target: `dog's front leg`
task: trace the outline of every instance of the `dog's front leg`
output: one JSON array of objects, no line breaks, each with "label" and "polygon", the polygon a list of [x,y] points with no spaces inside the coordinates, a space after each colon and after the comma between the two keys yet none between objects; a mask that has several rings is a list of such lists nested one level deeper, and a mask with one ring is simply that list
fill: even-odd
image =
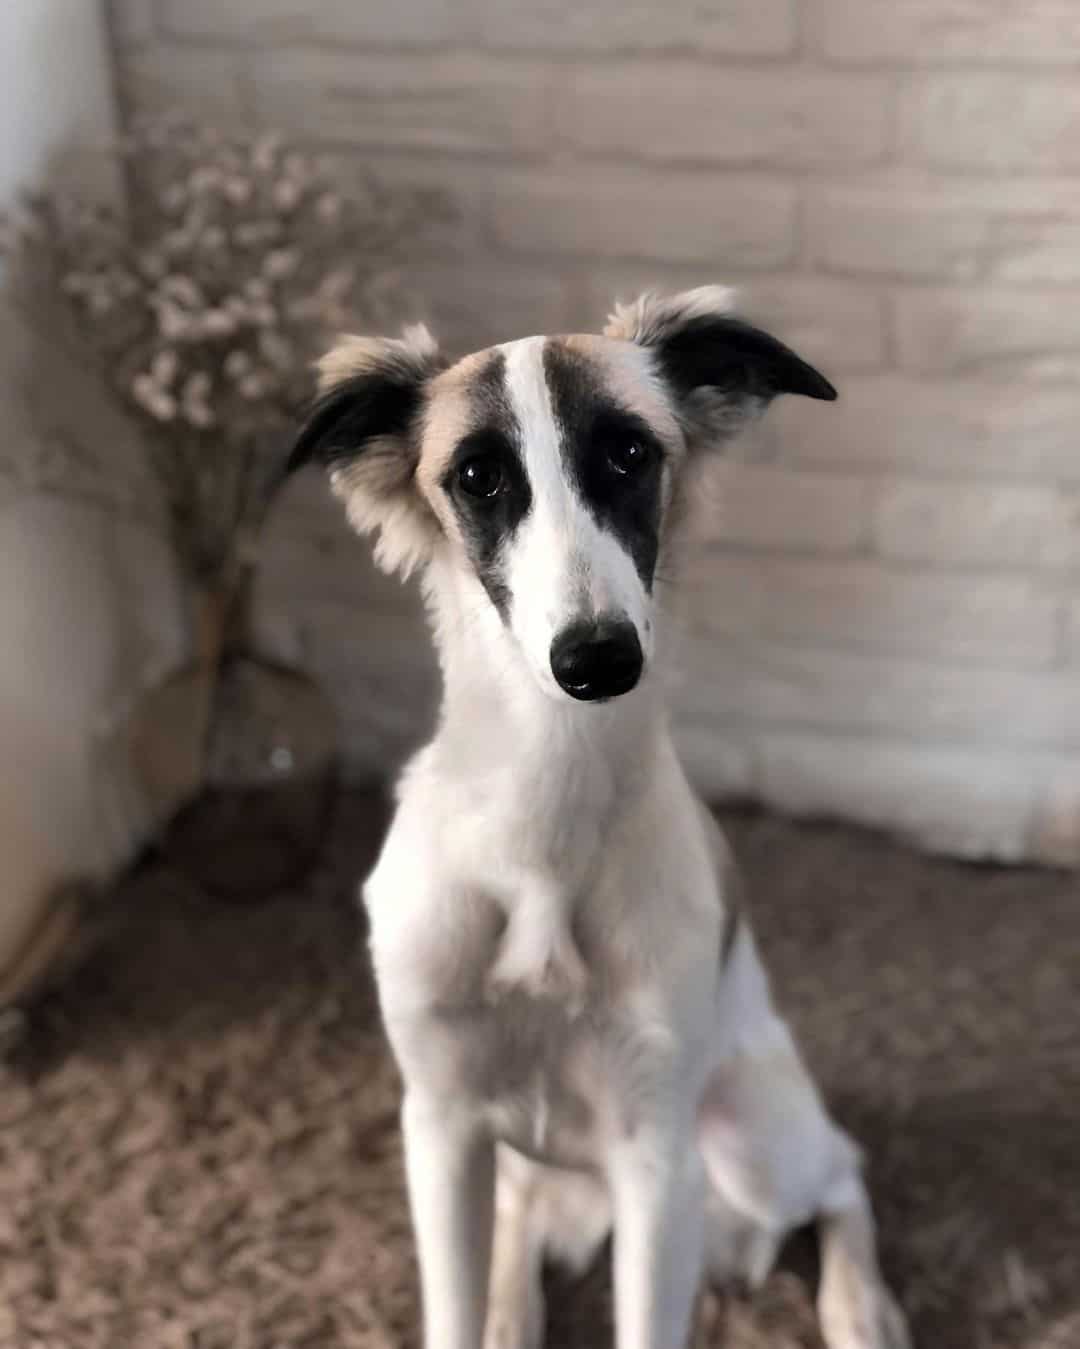
[{"label": "dog's front leg", "polygon": [[659,1133],[640,1131],[617,1146],[610,1161],[610,1181],[614,1211],[614,1272],[617,1349],[685,1349],[702,1266],[705,1181],[699,1155],[691,1129]]},{"label": "dog's front leg", "polygon": [[424,1343],[428,1349],[480,1349],[483,1337],[492,1240],[494,1193],[494,1145],[475,1120],[454,1103],[427,1100],[411,1093],[406,1096],[402,1111],[408,1188],[419,1264],[424,1322]]}]

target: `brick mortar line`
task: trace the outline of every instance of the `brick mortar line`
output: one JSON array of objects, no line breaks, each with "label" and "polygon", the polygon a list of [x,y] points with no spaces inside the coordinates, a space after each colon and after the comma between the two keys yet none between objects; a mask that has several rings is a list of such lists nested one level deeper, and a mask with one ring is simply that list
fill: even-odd
[{"label": "brick mortar line", "polygon": [[[943,736],[928,730],[926,737],[894,726],[869,727],[757,717],[751,713],[742,713],[737,721],[724,717],[706,719],[686,714],[672,718],[676,731],[688,732],[698,725],[707,725],[711,734],[723,736],[741,734],[759,743],[772,737],[814,736],[833,744],[848,746],[870,742],[889,748],[950,752],[962,751],[990,763],[1004,755],[1012,759],[1040,761],[1048,765],[1077,762],[1076,747],[1080,742],[1062,741],[1059,748],[1045,742],[997,741],[990,744],[984,739]],[[678,708],[678,692],[674,696],[674,706]]]},{"label": "brick mortar line", "polygon": [[[866,287],[874,284],[899,289],[905,294],[950,291],[958,294],[985,293],[988,285],[993,287],[994,292],[1009,296],[1025,293],[1037,293],[1050,289],[1055,292],[1080,292],[1080,257],[1078,257],[1078,274],[1076,280],[1048,281],[1031,281],[1019,278],[997,277],[992,272],[993,264],[983,264],[986,269],[963,277],[953,277],[947,274],[933,275],[907,275],[888,269],[846,269],[832,264],[811,262],[812,275]],[[1080,225],[1080,209],[1075,222]]]},{"label": "brick mortar line", "polygon": [[902,147],[903,152],[897,163],[926,172],[944,182],[957,182],[966,185],[977,183],[1037,184],[1041,181],[1056,180],[1073,184],[1080,183],[1080,154],[1075,165],[1062,164],[1054,166],[1040,164],[1030,168],[1019,162],[992,168],[980,160],[940,160]]},{"label": "brick mortar line", "polygon": [[[398,54],[434,58],[471,56],[542,65],[584,69],[630,67],[647,63],[777,72],[789,68],[843,79],[849,77],[919,76],[931,80],[939,76],[974,75],[1024,77],[1039,81],[1066,82],[1080,71],[1080,57],[1063,63],[955,61],[945,62],[909,60],[850,62],[796,47],[775,53],[711,50],[690,44],[672,47],[629,46],[571,50],[539,44],[487,44],[480,40],[461,39],[376,41],[354,37],[285,36],[265,38],[179,32],[164,22],[155,21],[148,40],[187,49],[242,49],[252,51],[370,52],[374,55]],[[131,47],[139,44],[118,38],[117,45]]]},{"label": "brick mortar line", "polygon": [[[819,638],[812,638],[808,641],[780,636],[741,635],[731,648],[749,663],[762,664],[777,656],[782,659],[806,657],[830,661],[836,658],[857,661],[869,667],[887,666],[891,669],[924,677],[934,675],[961,678],[984,675],[992,678],[1029,681],[1063,681],[1074,673],[1072,664],[1041,666],[968,665],[963,662],[938,660],[919,654],[904,655],[889,651],[861,648],[855,649]],[[688,664],[685,654],[688,647],[714,646],[714,637],[687,631],[685,618],[675,640],[672,670],[677,677],[687,676]],[[1076,695],[1080,703],[1080,686]],[[425,630],[418,626],[418,634]]]},{"label": "brick mortar line", "polygon": [[354,55],[366,52],[376,56],[400,55],[431,59],[473,57],[498,62],[586,70],[645,64],[696,66],[705,69],[749,70],[760,72],[800,68],[802,61],[794,52],[770,54],[760,53],[715,52],[690,45],[684,48],[598,48],[594,50],[546,48],[538,45],[490,46],[471,40],[406,40],[375,42],[363,38],[302,36],[267,39],[237,37],[224,34],[183,34],[161,24],[150,37],[159,44],[187,50],[244,50],[256,52],[308,52],[334,54],[346,51]]},{"label": "brick mortar line", "polygon": [[[868,464],[860,459],[802,459],[781,453],[780,457],[768,462],[811,475],[817,475],[816,465],[821,464],[821,476],[852,474],[858,469],[869,481],[884,483],[893,482],[931,486],[940,485],[948,487],[963,486],[978,488],[986,482],[977,466],[973,466],[965,473],[946,474],[929,467],[918,472],[914,464],[908,471],[900,472],[896,463]],[[991,481],[991,488],[1012,486],[1046,488],[1070,497],[1080,495],[1080,479],[1052,478],[1029,474],[1010,476],[995,476]],[[843,399],[843,376],[837,382]],[[752,465],[757,461],[747,460]]]},{"label": "brick mortar line", "polygon": [[[959,280],[948,278],[929,278],[923,281],[891,280],[882,275],[878,275],[879,283],[889,286],[892,294],[925,296],[930,291],[944,298],[969,297],[973,292],[986,293],[985,278],[976,278]],[[1060,282],[1048,281],[1012,283],[1006,287],[1004,283],[995,282],[995,286],[1002,285],[1005,294],[1011,297],[1020,292],[1022,285],[1023,293],[1034,299],[1051,301],[1064,292],[1080,291],[1080,279],[1073,282]],[[1036,383],[1074,383],[1068,379],[1053,381],[1044,379],[1032,381]],[[996,288],[989,298],[995,298]],[[1059,351],[1059,347],[1055,345],[1054,350]]]},{"label": "brick mortar line", "polygon": [[973,59],[944,61],[908,59],[854,61],[830,56],[823,49],[815,67],[833,73],[851,74],[855,73],[916,75],[929,77],[958,75],[1025,76],[1035,79],[1045,77],[1067,80],[1070,75],[1080,74],[1080,56],[1061,63],[992,61],[988,62]]},{"label": "brick mortar line", "polygon": [[781,563],[800,562],[818,562],[825,566],[837,566],[871,563],[887,575],[895,575],[908,580],[929,579],[970,579],[1039,582],[1034,588],[1053,600],[1063,598],[1052,584],[1080,578],[1080,561],[1059,564],[1047,563],[1027,563],[1015,568],[992,562],[960,562],[942,559],[910,559],[879,551],[876,546],[866,553],[854,547],[820,548],[732,542],[720,538],[707,541],[700,547],[699,554],[714,558],[769,558]]}]

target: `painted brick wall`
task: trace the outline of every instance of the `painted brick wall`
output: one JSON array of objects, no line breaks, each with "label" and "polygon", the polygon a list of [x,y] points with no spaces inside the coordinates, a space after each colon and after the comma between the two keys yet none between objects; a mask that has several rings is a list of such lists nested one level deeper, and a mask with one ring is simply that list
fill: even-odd
[{"label": "painted brick wall", "polygon": [[[740,285],[748,308],[837,380],[843,401],[831,408],[788,401],[721,477],[724,507],[692,575],[693,622],[678,719],[693,769],[705,788],[902,828],[931,846],[965,854],[1080,862],[1080,176],[1080,6],[1073,0],[669,0],[116,0],[114,17],[121,86],[129,111],[189,100],[205,113],[284,125],[379,166],[390,176],[442,185],[457,195],[462,217],[419,257],[412,280],[437,328],[460,345],[596,323],[613,294],[720,279]],[[265,590],[267,625],[316,665],[339,695],[356,773],[380,772],[423,732],[435,683],[410,598],[370,573],[363,546],[347,538],[316,483],[299,483],[272,539]]]}]

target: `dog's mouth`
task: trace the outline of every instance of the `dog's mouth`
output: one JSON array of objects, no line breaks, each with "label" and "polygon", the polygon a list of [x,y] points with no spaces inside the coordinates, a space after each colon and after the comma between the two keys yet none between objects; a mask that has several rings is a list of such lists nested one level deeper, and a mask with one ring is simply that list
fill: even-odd
[{"label": "dog's mouth", "polygon": [[572,698],[579,701],[603,702],[628,693],[638,684],[643,671],[644,657],[636,629],[628,620],[601,619],[573,624],[562,632],[552,643],[550,657],[552,674],[559,687]]},{"label": "dog's mouth", "polygon": [[630,692],[639,683],[640,671],[626,672],[611,675],[599,681],[584,681],[577,683],[558,681],[563,691],[576,700],[603,703]]}]

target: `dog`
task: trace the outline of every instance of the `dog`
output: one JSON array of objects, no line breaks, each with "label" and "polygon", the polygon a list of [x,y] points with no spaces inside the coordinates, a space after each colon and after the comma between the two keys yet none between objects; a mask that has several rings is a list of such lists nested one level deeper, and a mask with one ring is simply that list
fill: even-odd
[{"label": "dog", "polygon": [[295,442],[290,467],[321,461],[356,530],[376,534],[375,559],[387,572],[419,573],[445,685],[437,732],[400,775],[393,823],[363,893],[382,1018],[405,1085],[401,1118],[428,1349],[539,1349],[545,1331],[540,1270],[547,1259],[583,1272],[612,1230],[617,1349],[678,1349],[687,1341],[700,1280],[762,1282],[789,1230],[816,1220],[821,1238],[820,1324],[829,1349],[906,1349],[906,1323],[878,1268],[872,1215],[855,1144],[830,1118],[771,999],[724,838],[687,781],[670,736],[663,689],[677,615],[680,546],[689,535],[704,462],[781,394],[833,400],[833,385],[781,342],[735,315],[730,291],[717,286],[617,306],[602,334],[523,338],[449,362],[422,325],[395,339],[343,338],[319,363],[320,393]]}]

